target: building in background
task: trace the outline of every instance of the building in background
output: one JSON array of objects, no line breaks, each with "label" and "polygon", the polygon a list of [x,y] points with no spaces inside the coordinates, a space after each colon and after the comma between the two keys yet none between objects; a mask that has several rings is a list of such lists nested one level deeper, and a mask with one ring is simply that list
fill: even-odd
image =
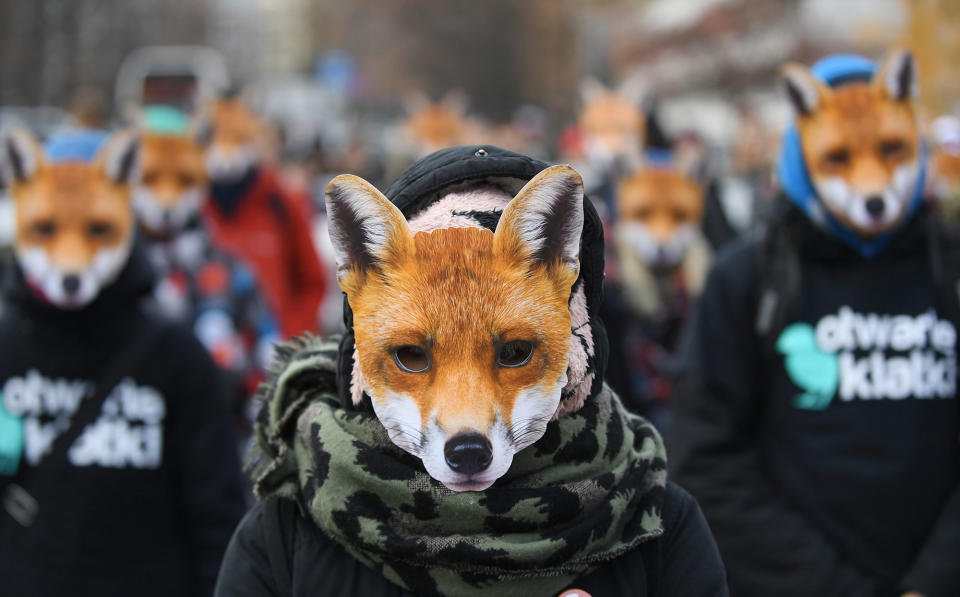
[{"label": "building in background", "polygon": [[68,106],[80,90],[97,89],[104,100],[103,110],[108,113],[112,108],[110,99],[117,70],[126,55],[140,46],[162,44],[200,44],[206,41],[207,9],[205,3],[194,0],[47,0],[0,0],[0,106]]},{"label": "building in background", "polygon": [[856,52],[877,57],[900,39],[911,14],[902,0],[784,0],[649,0],[611,28],[608,53],[614,77],[634,77],[663,100],[665,125],[670,129],[693,127],[714,142],[729,146],[739,132],[742,112],[749,109],[767,128],[780,129],[789,115],[777,89],[778,71],[783,63],[791,60],[809,63],[833,52]]},{"label": "building in background", "polygon": [[808,62],[833,51],[855,51],[874,56],[894,43],[906,43],[916,50],[925,104],[932,115],[959,109],[960,79],[951,72],[960,57],[960,5],[954,0],[655,0],[407,0],[398,3],[376,0],[83,0],[0,0],[0,106],[69,106],[79,94],[85,114],[96,114],[98,92],[106,115],[113,111],[111,92],[120,62],[135,48],[150,45],[208,45],[225,55],[234,83],[270,86],[275,80],[290,88],[316,85],[319,59],[334,52],[348,58],[356,76],[348,98],[353,109],[385,118],[401,112],[404,95],[415,88],[438,98],[451,89],[461,89],[470,100],[470,113],[496,123],[508,122],[518,107],[531,104],[544,108],[549,129],[555,133],[571,120],[576,109],[575,89],[581,76],[591,73],[609,84],[633,76],[662,98],[667,127],[695,127],[709,139],[724,143],[739,132],[739,117],[745,106],[757,113],[762,123],[775,129],[786,114],[775,87],[777,67],[788,58]]},{"label": "building in background", "polygon": [[297,72],[306,68],[312,63],[316,42],[316,32],[312,30],[310,17],[313,5],[318,3],[310,0],[206,0],[209,13],[207,24],[207,43],[221,51],[227,58],[229,67],[237,82],[243,84],[253,81],[265,74]]}]

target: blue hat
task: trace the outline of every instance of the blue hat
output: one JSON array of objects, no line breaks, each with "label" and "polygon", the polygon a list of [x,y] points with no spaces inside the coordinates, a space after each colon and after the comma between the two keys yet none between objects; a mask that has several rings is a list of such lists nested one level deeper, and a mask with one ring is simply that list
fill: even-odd
[{"label": "blue hat", "polygon": [[[784,134],[781,150],[778,172],[781,187],[793,203],[806,213],[809,218],[829,231],[843,242],[856,250],[865,257],[871,258],[888,246],[897,230],[893,230],[873,239],[865,240],[838,221],[822,207],[805,165],[802,152],[800,138],[795,125],[791,125]],[[861,56],[846,54],[828,56],[814,64],[811,70],[815,76],[830,86],[837,86],[850,81],[870,80],[876,72],[876,64]],[[917,182],[903,221],[908,221],[921,205],[926,166],[925,148],[921,142]]]},{"label": "blue hat", "polygon": [[66,162],[92,162],[106,141],[109,136],[107,132],[94,129],[83,130],[58,133],[49,138],[44,146],[46,157],[51,163]]}]

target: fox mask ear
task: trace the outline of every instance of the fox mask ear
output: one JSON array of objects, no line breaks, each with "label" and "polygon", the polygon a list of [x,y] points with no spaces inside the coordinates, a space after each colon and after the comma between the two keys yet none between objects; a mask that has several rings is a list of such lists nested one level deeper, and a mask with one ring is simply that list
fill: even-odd
[{"label": "fox mask ear", "polygon": [[875,80],[875,84],[891,99],[903,101],[917,98],[918,90],[915,61],[910,51],[901,49],[894,52],[885,60],[879,73]]},{"label": "fox mask ear", "polygon": [[39,143],[31,133],[22,129],[15,129],[4,136],[3,143],[3,154],[4,178],[13,183],[22,183],[28,181],[37,173],[44,161],[43,151]]},{"label": "fox mask ear", "polygon": [[814,111],[831,92],[829,88],[812,74],[806,66],[796,63],[788,63],[781,68],[782,82],[786,97],[790,103],[798,117],[809,115]]},{"label": "fox mask ear", "polygon": [[139,155],[140,151],[139,136],[131,130],[124,130],[110,136],[97,156],[97,163],[109,180],[119,184],[128,184],[132,183],[139,170]]},{"label": "fox mask ear", "polygon": [[544,170],[526,184],[504,210],[496,229],[494,240],[494,250],[506,254],[513,254],[532,265],[560,266],[575,274],[579,272],[580,241],[583,225],[583,183],[580,175],[570,166],[553,166]]},{"label": "fox mask ear", "polygon": [[369,268],[376,268],[385,262],[397,258],[412,245],[412,234],[402,212],[372,185],[361,178],[351,175],[340,175],[333,179],[326,188],[325,198],[330,238],[333,246],[338,268],[338,278],[342,278],[347,272],[357,270],[362,272]]}]

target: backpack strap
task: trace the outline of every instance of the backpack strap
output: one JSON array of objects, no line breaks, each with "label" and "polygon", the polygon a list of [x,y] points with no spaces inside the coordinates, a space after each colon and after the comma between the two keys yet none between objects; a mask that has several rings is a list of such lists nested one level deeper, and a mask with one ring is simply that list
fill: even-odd
[{"label": "backpack strap", "polygon": [[790,232],[789,216],[786,212],[774,216],[761,233],[756,243],[756,274],[755,295],[756,315],[754,326],[764,355],[776,355],[775,345],[777,334],[785,324],[799,294],[801,278],[800,264],[793,236]]}]

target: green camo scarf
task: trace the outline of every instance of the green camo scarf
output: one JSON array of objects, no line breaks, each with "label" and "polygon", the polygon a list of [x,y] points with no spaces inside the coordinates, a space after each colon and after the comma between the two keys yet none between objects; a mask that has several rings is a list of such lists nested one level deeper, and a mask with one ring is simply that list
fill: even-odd
[{"label": "green camo scarf", "polygon": [[626,412],[618,399],[607,387],[575,413],[549,424],[544,437],[516,455],[509,472],[486,491],[454,493],[430,477],[418,459],[395,446],[371,411],[343,409],[336,395],[337,341],[306,338],[280,348],[280,359],[262,395],[266,402],[256,426],[257,441],[251,464],[257,496],[293,498],[320,529],[362,562],[395,584],[420,595],[476,596],[493,587],[501,597],[555,595],[579,576],[662,533],[661,512],[666,479],[664,444],[649,422]]}]

